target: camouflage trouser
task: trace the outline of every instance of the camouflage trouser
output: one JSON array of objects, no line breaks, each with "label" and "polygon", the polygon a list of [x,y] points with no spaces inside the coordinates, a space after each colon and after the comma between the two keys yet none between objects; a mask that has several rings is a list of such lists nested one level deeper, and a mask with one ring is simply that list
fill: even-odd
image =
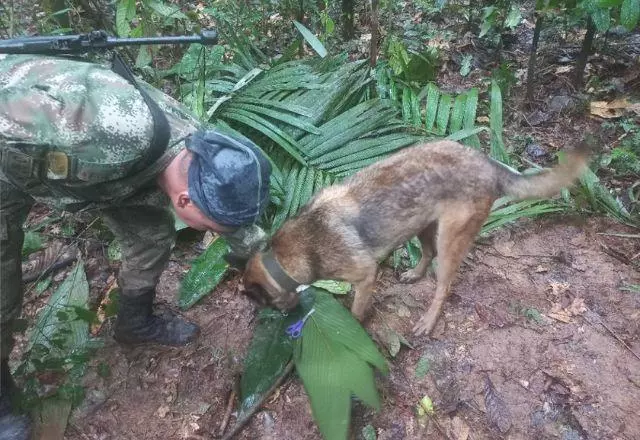
[{"label": "camouflage trouser", "polygon": [[[163,207],[156,207],[145,205],[108,208],[101,211],[104,221],[113,232],[121,247],[122,255],[122,264],[119,275],[119,284],[123,295],[138,295],[155,288],[161,274],[168,260],[175,237],[174,219],[170,211]],[[21,255],[24,236],[22,226],[34,201],[31,197],[5,182],[0,180],[0,221],[1,225],[0,262],[0,358],[4,359],[8,357],[13,345],[12,328],[14,320],[20,315],[23,296],[21,265]]]}]

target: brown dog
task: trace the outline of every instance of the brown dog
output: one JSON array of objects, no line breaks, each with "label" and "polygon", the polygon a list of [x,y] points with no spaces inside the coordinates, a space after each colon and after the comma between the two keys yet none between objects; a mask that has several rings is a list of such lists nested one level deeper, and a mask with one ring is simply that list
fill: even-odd
[{"label": "brown dog", "polygon": [[355,284],[355,297],[350,311],[362,322],[372,294],[379,262],[412,237],[418,236],[424,254],[416,267],[402,274],[401,282],[413,282],[424,276],[434,256],[438,256],[436,293],[430,308],[414,328],[415,334],[430,333],[435,325],[455,274],[486,219],[495,200],[504,195],[519,199],[550,197],[575,181],[587,166],[589,153],[583,147],[567,153],[568,160],[553,168],[533,175],[520,175],[489,159],[480,152],[451,141],[440,141],[407,148],[358,172],[342,183],[323,189],[273,236],[270,250],[253,255],[247,264],[244,276],[245,293],[264,306],[272,305],[282,310],[291,310],[299,302],[295,287],[322,279],[344,280]]}]

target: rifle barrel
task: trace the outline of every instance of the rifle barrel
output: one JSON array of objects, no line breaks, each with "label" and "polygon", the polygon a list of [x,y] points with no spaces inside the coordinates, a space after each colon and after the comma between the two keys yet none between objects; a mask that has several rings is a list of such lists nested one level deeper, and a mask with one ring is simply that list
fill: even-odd
[{"label": "rifle barrel", "polygon": [[206,45],[216,44],[219,36],[215,30],[203,30],[199,35],[185,36],[152,37],[136,38],[122,38],[110,37],[102,31],[97,31],[87,34],[27,37],[14,39],[0,40],[0,54],[45,54],[54,55],[60,53],[78,53],[120,46],[136,46],[158,44],[181,44],[198,43]]}]

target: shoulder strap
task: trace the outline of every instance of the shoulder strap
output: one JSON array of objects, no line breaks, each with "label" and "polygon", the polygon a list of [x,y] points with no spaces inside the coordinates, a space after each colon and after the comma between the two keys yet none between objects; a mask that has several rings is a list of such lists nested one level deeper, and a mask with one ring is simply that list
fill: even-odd
[{"label": "shoulder strap", "polygon": [[160,158],[163,153],[165,152],[170,139],[171,133],[170,127],[166,116],[156,103],[138,83],[128,65],[124,62],[120,56],[116,53],[113,58],[112,67],[112,71],[120,75],[128,81],[139,91],[146,103],[149,109],[153,119],[154,130],[150,147],[146,155],[136,168],[137,172],[149,166]]}]

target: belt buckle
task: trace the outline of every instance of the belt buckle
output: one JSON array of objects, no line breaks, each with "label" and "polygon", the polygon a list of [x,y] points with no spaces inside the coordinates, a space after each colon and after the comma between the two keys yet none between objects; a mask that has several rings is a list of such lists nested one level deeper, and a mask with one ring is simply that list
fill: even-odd
[{"label": "belt buckle", "polygon": [[53,180],[57,180],[66,179],[69,174],[70,162],[68,157],[65,153],[57,151],[46,152],[46,178]]}]

